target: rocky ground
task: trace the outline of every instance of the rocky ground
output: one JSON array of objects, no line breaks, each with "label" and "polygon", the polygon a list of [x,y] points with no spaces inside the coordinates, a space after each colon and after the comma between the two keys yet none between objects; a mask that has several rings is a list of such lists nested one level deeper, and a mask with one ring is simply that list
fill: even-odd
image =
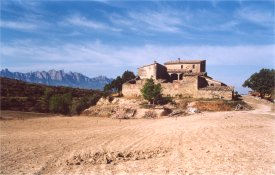
[{"label": "rocky ground", "polygon": [[[176,118],[169,117],[152,120],[153,119],[119,120],[108,118],[82,116],[78,117],[64,117],[56,116],[52,117],[46,116],[35,118],[24,119],[29,113],[17,113],[6,111],[1,111],[0,129],[1,151],[1,174],[275,174],[275,124],[274,105],[251,97],[243,97],[246,102],[253,106],[255,110],[247,111],[203,112]],[[14,114],[17,118],[13,119]]]}]

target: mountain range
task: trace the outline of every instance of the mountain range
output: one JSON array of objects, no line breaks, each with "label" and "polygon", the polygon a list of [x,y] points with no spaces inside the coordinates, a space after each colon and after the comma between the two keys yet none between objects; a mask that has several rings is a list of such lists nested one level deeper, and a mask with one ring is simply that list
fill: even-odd
[{"label": "mountain range", "polygon": [[13,79],[21,80],[27,82],[43,84],[53,86],[64,86],[81,88],[88,89],[97,89],[102,90],[106,84],[110,83],[113,79],[109,78],[105,76],[99,76],[92,78],[90,78],[80,73],[74,72],[69,72],[67,73],[63,71],[65,70],[56,70],[42,71],[38,71],[25,73],[17,72],[12,72],[7,69],[2,69],[0,73],[0,77],[5,77]]}]

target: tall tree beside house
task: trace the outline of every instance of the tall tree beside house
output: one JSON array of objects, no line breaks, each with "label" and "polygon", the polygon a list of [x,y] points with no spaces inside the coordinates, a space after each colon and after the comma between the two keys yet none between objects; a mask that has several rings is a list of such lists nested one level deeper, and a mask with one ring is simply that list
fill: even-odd
[{"label": "tall tree beside house", "polygon": [[135,76],[133,72],[127,70],[127,71],[124,72],[122,76],[122,79],[123,83],[128,82],[130,80],[135,79],[136,76]]},{"label": "tall tree beside house", "polygon": [[115,92],[121,92],[122,91],[122,87],[123,81],[121,77],[119,76],[117,76],[117,78],[111,82],[111,86],[117,91]]},{"label": "tall tree beside house", "polygon": [[161,95],[162,89],[160,84],[155,84],[153,79],[151,78],[152,79],[147,79],[145,84],[144,85],[141,90],[142,95],[144,99],[149,101],[151,104],[155,104],[156,100],[160,99],[161,97]]},{"label": "tall tree beside house", "polygon": [[111,92],[109,91],[114,92],[119,92],[119,94],[122,90],[122,84],[126,82],[135,78],[135,76],[133,72],[126,70],[128,71],[126,71],[121,75],[123,76],[117,76],[116,79],[115,79],[110,83],[105,85],[104,90],[104,91]]},{"label": "tall tree beside house", "polygon": [[273,69],[261,69],[258,74],[258,72],[257,72],[252,75],[244,82],[243,87],[247,87],[250,88],[255,91],[259,92],[261,95],[261,97],[263,97],[267,94],[269,94],[270,95],[272,91],[275,87],[275,70]]},{"label": "tall tree beside house", "polygon": [[109,83],[104,86],[104,91],[107,92],[111,91],[112,90],[112,86],[111,83]]}]

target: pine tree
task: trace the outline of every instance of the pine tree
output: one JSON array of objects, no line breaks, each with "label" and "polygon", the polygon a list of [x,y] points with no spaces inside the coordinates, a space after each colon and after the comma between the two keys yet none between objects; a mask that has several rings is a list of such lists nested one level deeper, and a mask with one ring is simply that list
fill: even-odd
[{"label": "pine tree", "polygon": [[161,95],[162,89],[160,84],[155,84],[153,79],[151,78],[152,79],[147,79],[146,82],[141,90],[142,95],[144,99],[149,101],[151,104],[155,104],[155,101],[160,98],[161,98]]}]

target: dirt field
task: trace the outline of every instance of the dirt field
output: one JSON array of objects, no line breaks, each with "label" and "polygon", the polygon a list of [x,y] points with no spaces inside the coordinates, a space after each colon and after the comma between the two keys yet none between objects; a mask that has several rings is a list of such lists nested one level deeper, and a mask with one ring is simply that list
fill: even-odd
[{"label": "dirt field", "polygon": [[[31,117],[27,119],[18,118],[19,113],[2,111],[2,117],[10,117],[9,120],[0,120],[1,130],[0,136],[1,142],[1,174],[220,174],[275,174],[275,115],[271,111],[271,104],[260,102],[250,97],[244,97],[247,102],[254,106],[256,110],[250,111],[216,112],[205,112],[189,116],[176,118],[123,120],[103,118],[83,117],[53,117],[45,116],[38,118]],[[20,115],[28,115],[28,113],[20,113]],[[16,115],[15,119],[11,118]]]}]

